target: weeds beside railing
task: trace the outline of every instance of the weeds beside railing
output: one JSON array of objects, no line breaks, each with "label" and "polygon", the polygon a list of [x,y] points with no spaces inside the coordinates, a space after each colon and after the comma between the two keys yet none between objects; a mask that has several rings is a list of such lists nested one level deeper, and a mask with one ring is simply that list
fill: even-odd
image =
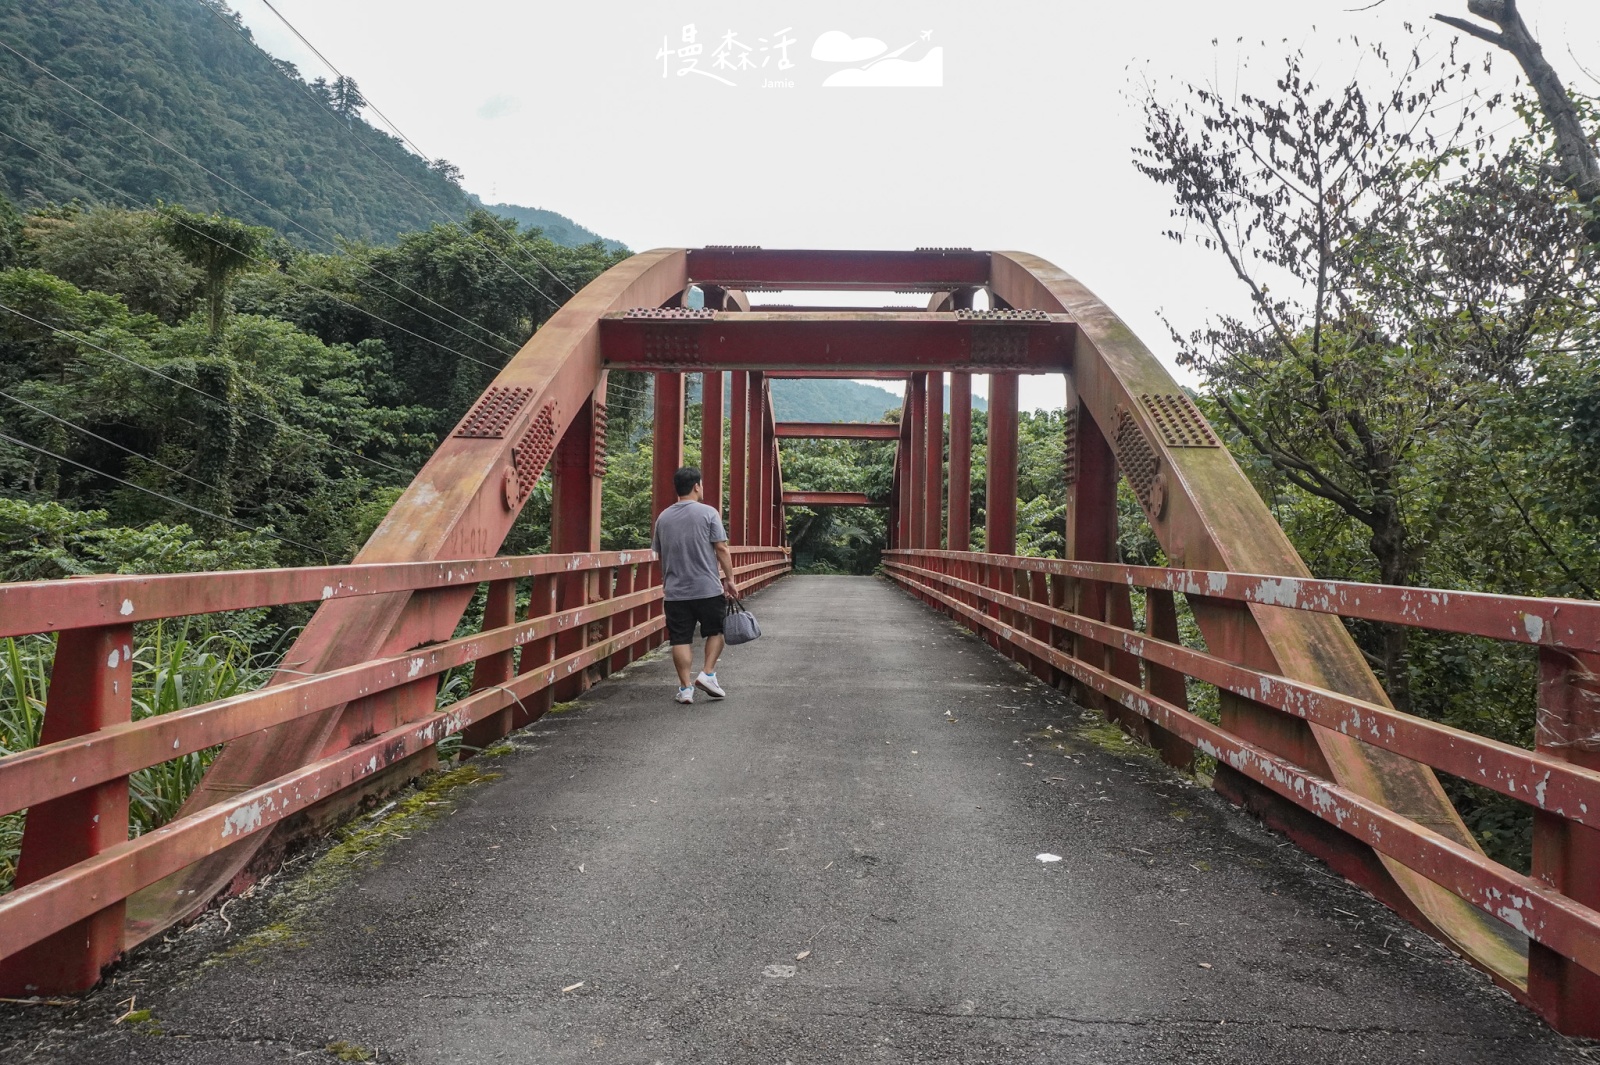
[{"label": "weeds beside railing", "polygon": [[[142,632],[133,660],[132,719],[136,721],[251,691],[267,682],[279,652],[253,652],[245,638],[229,630],[196,637],[192,628],[181,619],[155,622]],[[43,635],[0,639],[0,758],[37,746],[40,737],[55,649],[55,638]],[[168,823],[197,785],[219,748],[214,747],[189,753],[156,766],[139,770],[130,777],[129,831],[132,838]],[[19,811],[0,818],[0,892],[10,891],[14,880],[26,811]]]}]

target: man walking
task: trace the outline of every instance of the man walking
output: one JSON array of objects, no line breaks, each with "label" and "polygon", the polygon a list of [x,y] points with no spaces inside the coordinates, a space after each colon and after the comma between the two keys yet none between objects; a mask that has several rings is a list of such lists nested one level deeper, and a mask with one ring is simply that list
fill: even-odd
[{"label": "man walking", "polygon": [[[726,533],[718,512],[700,501],[703,495],[701,470],[687,466],[674,472],[674,488],[678,500],[659,515],[654,526],[652,547],[660,557],[663,573],[666,625],[679,684],[676,702],[692,705],[696,686],[716,700],[727,695],[716,676],[716,664],[724,645],[723,628],[728,596],[739,597]],[[703,670],[691,679],[694,633],[697,622],[705,641]]]}]

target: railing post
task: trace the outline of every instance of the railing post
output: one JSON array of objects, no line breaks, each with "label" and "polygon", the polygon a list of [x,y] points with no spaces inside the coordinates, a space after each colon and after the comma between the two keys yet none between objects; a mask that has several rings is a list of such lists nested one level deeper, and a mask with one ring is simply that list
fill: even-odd
[{"label": "railing post", "polygon": [[924,545],[933,551],[941,548],[943,528],[944,461],[944,376],[942,370],[927,374],[925,389],[925,441],[923,447],[924,471],[923,481],[924,491]]},{"label": "railing post", "polygon": [[950,399],[949,460],[948,546],[951,551],[968,551],[971,546],[971,451],[972,429],[971,406],[971,374],[955,372],[951,374]]},{"label": "railing post", "polygon": [[[550,616],[556,612],[556,574],[542,574],[534,577],[532,581],[528,614],[529,620]],[[555,658],[555,636],[551,635],[531,642],[523,647],[518,666],[518,674],[534,672],[549,665]],[[545,686],[526,699],[513,712],[513,727],[522,727],[541,716],[550,709],[554,701],[553,687]]]},{"label": "railing post", "polygon": [[734,370],[731,381],[731,427],[729,453],[730,472],[727,517],[730,542],[736,546],[744,546],[750,543],[747,523],[749,462],[748,455],[749,401],[749,372]]},{"label": "railing post", "polygon": [[703,502],[722,514],[723,505],[723,373],[719,371],[702,372],[702,403],[701,466],[703,478]]},{"label": "railing post", "polygon": [[[639,564],[629,564],[619,567],[616,578],[615,593],[617,598],[623,598],[633,593],[636,589],[636,572]],[[631,629],[637,623],[634,619],[639,612],[637,608],[631,608],[611,617],[612,623],[608,630],[608,636],[618,635]],[[631,661],[633,656],[631,647],[624,647],[612,655],[609,660],[609,671],[614,673],[624,669]]]},{"label": "railing post", "polygon": [[[1600,769],[1600,655],[1577,655],[1541,647],[1536,746],[1541,753],[1590,769]],[[1555,1028],[1569,1036],[1600,1038],[1600,975],[1536,942],[1529,941],[1529,996],[1535,1009]],[[1572,822],[1556,813],[1534,810],[1533,875],[1583,906],[1600,907],[1600,830]]]},{"label": "railing post", "polygon": [[[48,744],[96,732],[132,719],[132,628],[131,624],[61,631],[55,653],[40,744]],[[122,777],[46,802],[37,803],[28,810],[15,884],[19,889],[128,840],[128,778]],[[88,989],[98,981],[102,969],[116,959],[122,950],[125,903],[119,899],[87,918],[0,962],[0,994],[13,997],[75,993]]]},{"label": "railing post", "polygon": [[1018,378],[1016,374],[990,374],[986,499],[987,525],[985,550],[991,553],[1010,555],[1016,553],[1016,526],[1018,410]]},{"label": "railing post", "polygon": [[[1146,589],[1146,634],[1156,639],[1181,646],[1174,593],[1167,589]],[[1184,709],[1188,708],[1186,679],[1183,674],[1165,667],[1145,662],[1145,690],[1157,698]],[[1167,730],[1152,724],[1150,728],[1152,744],[1168,764],[1183,770],[1192,769],[1194,759],[1194,747]]]},{"label": "railing post", "polygon": [[[515,624],[516,579],[490,581],[481,630],[486,631]],[[463,730],[462,741],[465,746],[482,749],[509,733],[515,727],[513,707],[508,707],[470,725]],[[513,676],[513,649],[479,658],[474,665],[472,691],[477,692],[504,686]]]}]

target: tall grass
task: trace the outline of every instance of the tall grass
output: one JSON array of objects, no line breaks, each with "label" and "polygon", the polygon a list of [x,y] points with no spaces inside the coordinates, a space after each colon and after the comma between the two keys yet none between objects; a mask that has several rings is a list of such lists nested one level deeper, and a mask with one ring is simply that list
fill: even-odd
[{"label": "tall grass", "polygon": [[[255,654],[241,635],[218,631],[197,638],[182,619],[140,626],[133,662],[132,717],[135,721],[246,692],[263,685],[270,676],[277,653]],[[38,745],[55,648],[53,636],[0,639],[0,757]],[[198,783],[220,747],[193,752],[135,773],[130,778],[129,833],[134,837],[168,822]],[[23,811],[0,817],[0,891],[9,890],[14,880],[24,820]]]}]

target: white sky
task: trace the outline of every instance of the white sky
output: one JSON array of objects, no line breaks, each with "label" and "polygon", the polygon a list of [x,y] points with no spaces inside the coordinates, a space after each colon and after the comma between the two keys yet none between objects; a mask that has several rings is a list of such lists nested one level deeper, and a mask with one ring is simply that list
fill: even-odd
[{"label": "white sky", "polygon": [[[1170,196],[1133,170],[1130,152],[1142,142],[1142,84],[1174,100],[1183,81],[1211,81],[1228,90],[1275,74],[1287,45],[1305,49],[1308,69],[1332,87],[1345,81],[1361,54],[1348,37],[1410,51],[1406,21],[1423,28],[1434,11],[1465,16],[1466,0],[1392,0],[1359,12],[1371,0],[1239,0],[1091,3],[1080,0],[997,0],[993,2],[789,0],[622,0],[588,5],[465,0],[273,0],[275,6],[428,154],[461,166],[467,188],[487,200],[550,208],[633,248],[747,243],[769,247],[900,248],[948,246],[1028,250],[1058,264],[1094,289],[1170,367],[1172,348],[1159,312],[1187,331],[1216,310],[1241,307],[1240,295],[1219,258],[1165,240]],[[914,41],[944,48],[944,85],[938,88],[836,89],[819,84],[836,67],[810,57],[811,43],[830,29],[880,39],[891,49]],[[1600,4],[1590,0],[1522,0],[1523,12],[1557,70],[1584,92],[1600,92],[1581,66],[1600,75]],[[733,87],[678,71],[676,55],[662,77],[662,38],[677,49],[686,23],[697,27],[704,71],[719,40],[730,29],[764,68],[732,75]],[[267,50],[297,63],[308,78],[328,72],[257,0],[230,0]],[[1059,406],[1059,378],[1024,380],[1023,406]],[[794,68],[778,73],[777,31],[785,29]],[[1494,88],[1509,87],[1514,61],[1497,54]],[[1441,50],[1455,32],[1431,23],[1429,49]],[[793,80],[794,88],[761,88],[764,78]],[[1466,54],[1491,50],[1471,41]]]}]

